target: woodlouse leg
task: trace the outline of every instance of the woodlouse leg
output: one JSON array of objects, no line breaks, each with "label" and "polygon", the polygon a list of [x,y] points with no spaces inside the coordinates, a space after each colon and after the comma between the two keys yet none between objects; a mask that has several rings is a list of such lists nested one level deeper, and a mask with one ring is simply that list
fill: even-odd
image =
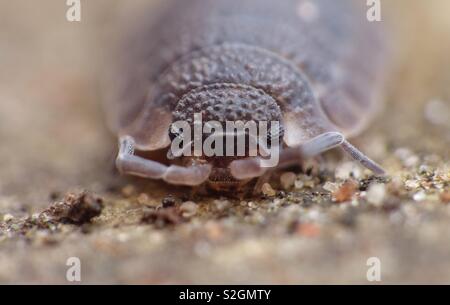
[{"label": "woodlouse leg", "polygon": [[344,151],[351,155],[351,157],[365,167],[369,169],[373,172],[378,175],[385,175],[385,172],[382,167],[372,160],[359,150],[347,141],[346,140],[342,143],[341,147]]},{"label": "woodlouse leg", "polygon": [[261,164],[261,159],[257,157],[240,160],[233,161],[230,165],[230,169],[231,175],[235,178],[239,180],[251,179],[254,178],[259,177],[265,174],[268,168],[264,168]]},{"label": "woodlouse leg", "polygon": [[169,166],[134,155],[134,151],[135,143],[133,138],[129,136],[125,136],[120,139],[118,156],[116,160],[116,165],[120,173],[138,176],[143,178],[162,179],[169,183],[177,185],[196,186],[201,184],[207,180],[211,171],[211,166],[207,164],[205,165],[195,165],[188,167],[174,166],[176,165]]}]

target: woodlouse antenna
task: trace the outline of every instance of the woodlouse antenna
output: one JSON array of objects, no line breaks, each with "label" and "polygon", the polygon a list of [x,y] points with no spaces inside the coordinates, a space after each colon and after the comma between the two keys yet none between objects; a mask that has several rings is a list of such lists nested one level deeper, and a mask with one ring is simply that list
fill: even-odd
[{"label": "woodlouse antenna", "polygon": [[345,140],[344,136],[340,133],[336,132],[328,132],[322,134],[303,144],[298,148],[300,153],[301,157],[306,158],[313,157],[332,149],[340,145],[342,145]]},{"label": "woodlouse antenna", "polygon": [[385,175],[385,172],[383,168],[346,140],[342,134],[335,132],[328,132],[330,133],[325,133],[311,140],[300,146],[300,153],[303,158],[312,157],[331,149],[339,146],[346,152],[356,161],[373,172],[378,175]]},{"label": "woodlouse antenna", "polygon": [[378,175],[385,175],[385,170],[379,165],[368,157],[362,152],[355,147],[346,140],[345,139],[341,145],[341,148],[346,152],[355,160],[365,167],[369,169],[373,172]]},{"label": "woodlouse antenna", "polygon": [[[337,147],[341,147],[345,151],[350,154],[352,158],[378,175],[384,175],[385,171],[375,162],[369,158],[359,150],[348,142],[341,133],[335,132],[327,132],[316,137],[302,144],[298,147],[292,148],[288,148],[282,151],[280,157],[280,162],[277,168],[281,168],[293,165],[300,162],[303,159],[313,157]],[[231,174],[237,179],[248,179],[262,176],[269,169],[264,166],[264,159],[256,158],[251,158],[233,161],[230,166]]]}]

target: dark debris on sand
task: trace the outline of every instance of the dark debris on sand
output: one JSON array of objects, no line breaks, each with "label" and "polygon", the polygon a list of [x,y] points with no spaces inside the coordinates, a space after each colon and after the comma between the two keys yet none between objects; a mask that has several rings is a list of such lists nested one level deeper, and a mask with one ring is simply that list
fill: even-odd
[{"label": "dark debris on sand", "polygon": [[0,224],[0,235],[8,233],[10,234],[27,235],[30,231],[37,230],[46,230],[52,232],[58,231],[59,225],[62,224],[71,224],[79,226],[90,223],[92,219],[100,215],[103,208],[103,199],[88,192],[84,191],[79,193],[68,193],[63,200],[56,202],[41,212],[18,220],[12,219],[10,221]]}]

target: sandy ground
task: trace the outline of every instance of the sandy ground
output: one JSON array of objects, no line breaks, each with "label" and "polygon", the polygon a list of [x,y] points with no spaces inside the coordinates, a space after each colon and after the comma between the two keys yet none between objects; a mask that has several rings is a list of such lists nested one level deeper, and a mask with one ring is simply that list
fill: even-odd
[{"label": "sandy ground", "polygon": [[366,283],[367,262],[368,257],[378,257],[382,264],[382,283],[450,283],[450,209],[449,200],[450,166],[449,162],[450,130],[450,2],[446,0],[385,0],[384,15],[389,21],[397,56],[393,63],[385,110],[366,133],[353,141],[388,170],[389,179],[376,179],[335,152],[327,155],[320,166],[311,163],[306,173],[296,170],[280,179],[280,172],[270,183],[276,192],[267,191],[267,196],[241,199],[194,195],[189,189],[171,187],[163,183],[119,177],[113,169],[112,162],[116,149],[115,140],[105,126],[101,103],[99,68],[109,50],[109,42],[118,31],[115,25],[120,15],[143,1],[91,1],[83,6],[83,23],[68,23],[65,19],[65,1],[45,0],[38,5],[25,0],[0,1],[0,190],[0,283],[66,283],[66,261],[70,256],[82,259],[82,283]]}]

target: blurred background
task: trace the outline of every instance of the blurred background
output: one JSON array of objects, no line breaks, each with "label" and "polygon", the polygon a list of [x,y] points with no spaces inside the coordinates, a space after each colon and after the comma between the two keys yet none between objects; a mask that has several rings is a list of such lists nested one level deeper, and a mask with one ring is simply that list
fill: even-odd
[{"label": "blurred background", "polygon": [[[80,255],[87,262],[85,282],[208,283],[237,282],[278,283],[331,282],[364,282],[365,257],[375,252],[386,258],[391,269],[387,272],[386,281],[439,282],[450,280],[448,237],[449,208],[433,202],[423,208],[434,217],[422,217],[419,211],[412,212],[416,226],[388,226],[391,215],[378,212],[364,216],[362,228],[344,233],[338,237],[326,234],[315,240],[286,238],[275,233],[273,239],[261,240],[261,232],[243,220],[242,231],[217,231],[227,224],[211,222],[207,213],[191,226],[159,231],[133,223],[136,198],[126,199],[117,189],[129,183],[114,175],[112,163],[116,148],[115,138],[107,131],[101,105],[102,68],[108,65],[112,43],[128,21],[127,16],[144,7],[150,11],[158,5],[158,1],[131,0],[127,1],[110,0],[82,1],[82,22],[66,22],[66,1],[54,0],[30,1],[26,0],[0,1],[0,215],[11,214],[18,218],[34,213],[51,204],[52,200],[72,189],[87,189],[102,195],[111,206],[108,216],[99,220],[97,233],[86,236],[73,229],[55,236],[57,243],[50,246],[36,242],[35,238],[9,237],[4,231],[0,238],[0,282],[64,282],[65,256]],[[395,59],[389,69],[391,75],[386,96],[386,109],[363,136],[356,140],[368,154],[384,165],[391,173],[414,176],[422,160],[443,171],[448,170],[450,139],[450,3],[446,0],[382,0],[383,18],[392,36]],[[181,192],[159,183],[138,181],[136,194],[145,193],[148,201],[160,201],[166,194]],[[204,228],[225,236],[218,245],[208,243],[197,230]],[[399,159],[415,156],[419,160],[410,167],[403,165]],[[205,199],[205,206],[215,198]],[[282,227],[276,219],[274,228]],[[412,199],[405,195],[404,202]]]}]

